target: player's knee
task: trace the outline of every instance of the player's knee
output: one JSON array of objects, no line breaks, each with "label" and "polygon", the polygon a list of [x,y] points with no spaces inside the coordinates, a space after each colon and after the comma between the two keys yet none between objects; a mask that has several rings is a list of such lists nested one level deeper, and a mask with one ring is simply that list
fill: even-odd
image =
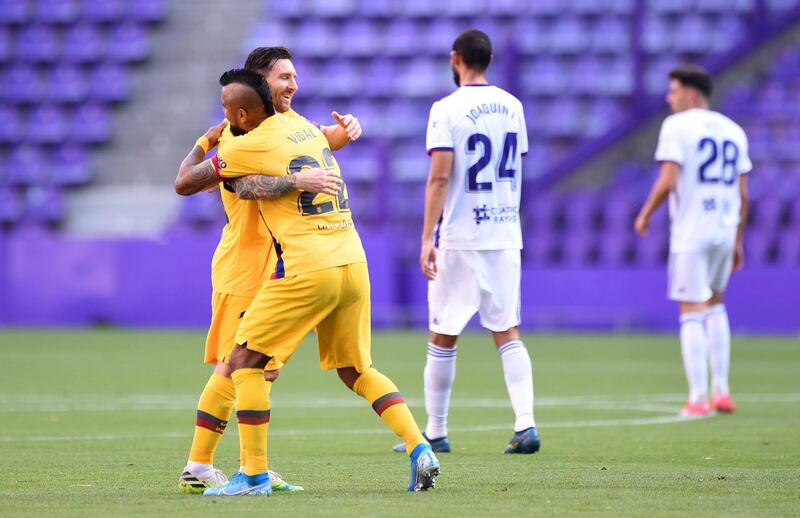
[{"label": "player's knee", "polygon": [[274,382],[279,377],[280,373],[280,369],[277,369],[273,370],[268,370],[264,371],[264,377],[266,381],[270,382]]},{"label": "player's knee", "polygon": [[247,349],[245,344],[242,345],[236,344],[233,349],[229,361],[231,373],[239,369],[252,368],[258,368],[263,369],[267,364],[271,358],[258,352]]},{"label": "player's knee", "polygon": [[354,390],[354,386],[357,380],[361,374],[353,367],[346,367],[342,368],[338,368],[337,373],[342,381],[349,389]]},{"label": "player's knee", "polygon": [[714,292],[711,297],[707,302],[707,306],[709,307],[724,303],[723,302],[723,293],[719,292]]},{"label": "player's knee", "polygon": [[231,368],[230,364],[222,361],[218,361],[216,365],[213,373],[227,378],[231,378]]},{"label": "player's knee", "polygon": [[447,348],[451,348],[455,347],[457,342],[458,336],[441,334],[431,331],[430,334],[430,342],[438,347]]},{"label": "player's knee", "polygon": [[520,340],[521,336],[519,332],[519,328],[515,326],[505,331],[496,332],[492,332],[493,337],[495,342],[498,347],[503,345],[511,341]]}]

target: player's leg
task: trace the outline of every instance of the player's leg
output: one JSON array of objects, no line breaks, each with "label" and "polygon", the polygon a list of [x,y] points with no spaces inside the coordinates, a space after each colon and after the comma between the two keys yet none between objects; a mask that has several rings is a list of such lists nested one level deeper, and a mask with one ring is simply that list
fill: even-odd
[{"label": "player's leg", "polygon": [[723,298],[731,272],[733,261],[733,246],[724,246],[714,251],[711,258],[710,273],[713,294],[707,305],[705,324],[709,350],[709,355],[712,378],[712,392],[711,405],[712,409],[726,413],[732,413],[736,410],[730,394],[729,377],[731,334],[729,321]]},{"label": "player's leg", "polygon": [[204,358],[206,363],[215,364],[215,369],[205,386],[199,399],[196,414],[195,430],[187,464],[179,478],[179,487],[183,492],[198,493],[209,487],[219,486],[226,483],[227,479],[220,471],[214,468],[213,461],[216,450],[231,414],[235,395],[229,367],[225,360],[231,349],[240,315],[253,299],[249,297],[240,297],[214,292],[212,296],[212,318],[206,340]]},{"label": "player's leg", "polygon": [[680,414],[686,416],[706,415],[709,411],[708,398],[708,342],[706,337],[705,322],[706,301],[710,299],[712,293],[708,286],[707,269],[708,259],[706,253],[671,253],[669,261],[669,298],[679,303],[680,325],[680,340],[683,363],[689,389],[689,397]]},{"label": "player's leg", "polygon": [[429,341],[427,347],[426,364],[423,372],[425,405],[427,418],[425,434],[436,452],[450,452],[447,423],[451,393],[456,374],[457,342],[458,336],[478,309],[479,301],[478,285],[471,260],[475,251],[439,250],[437,263],[438,271],[436,280],[428,282],[429,330]]},{"label": "player's leg", "polygon": [[540,442],[534,418],[534,394],[532,365],[529,353],[522,340],[519,330],[520,319],[521,259],[519,250],[512,249],[475,252],[475,274],[480,290],[480,301],[479,312],[481,325],[490,330],[501,361],[504,379],[515,416],[514,433],[503,453],[536,453],[540,448]]},{"label": "player's leg", "polygon": [[341,295],[337,306],[317,327],[321,369],[327,370],[335,369],[346,386],[368,401],[381,420],[404,441],[411,460],[411,476],[408,489],[412,491],[426,490],[433,487],[439,471],[439,463],[421,432],[397,386],[387,377],[372,367],[371,352],[370,289],[366,263],[355,263],[335,269],[339,274]]}]

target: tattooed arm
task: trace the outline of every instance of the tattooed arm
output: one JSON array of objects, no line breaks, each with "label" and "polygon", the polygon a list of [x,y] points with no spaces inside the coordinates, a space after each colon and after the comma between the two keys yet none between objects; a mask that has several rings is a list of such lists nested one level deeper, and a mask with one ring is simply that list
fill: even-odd
[{"label": "tattooed arm", "polygon": [[291,175],[281,176],[250,175],[226,180],[225,185],[234,191],[240,199],[255,200],[271,199],[296,190],[301,190],[318,193],[324,193],[332,195],[337,195],[342,185],[342,180],[332,169],[310,168]]},{"label": "tattooed arm", "polygon": [[[219,177],[210,160],[203,160],[207,151],[197,143],[181,164],[175,182],[175,190],[177,194],[187,196],[209,188],[219,181]],[[208,149],[212,149],[216,144],[227,122],[223,122],[209,129],[204,136],[208,142]]]}]

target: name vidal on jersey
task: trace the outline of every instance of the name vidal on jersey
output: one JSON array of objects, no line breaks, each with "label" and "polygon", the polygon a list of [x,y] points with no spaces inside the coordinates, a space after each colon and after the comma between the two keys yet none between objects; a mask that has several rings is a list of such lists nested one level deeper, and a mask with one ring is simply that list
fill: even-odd
[{"label": "name vidal on jersey", "polygon": [[466,115],[474,124],[477,124],[477,119],[484,114],[493,114],[508,115],[509,111],[508,107],[500,103],[484,103],[471,108]]},{"label": "name vidal on jersey", "polygon": [[294,143],[297,144],[304,141],[315,138],[316,135],[309,129],[304,129],[304,130],[296,132],[288,136],[287,138]]}]

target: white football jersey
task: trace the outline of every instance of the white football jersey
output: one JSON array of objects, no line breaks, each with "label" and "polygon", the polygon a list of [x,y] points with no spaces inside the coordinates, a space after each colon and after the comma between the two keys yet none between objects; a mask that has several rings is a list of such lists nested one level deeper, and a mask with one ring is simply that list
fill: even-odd
[{"label": "white football jersey", "polygon": [[436,233],[436,246],[445,249],[478,250],[522,249],[522,241],[519,210],[522,184],[521,171],[521,158],[528,150],[527,132],[522,105],[519,100],[504,90],[492,85],[466,85],[432,105],[427,131],[426,146],[429,154],[435,150],[452,150],[454,158],[449,188],[443,214]]},{"label": "white football jersey", "polygon": [[733,241],[740,218],[741,199],[740,195],[739,176],[748,173],[752,168],[746,135],[740,126],[727,117],[715,111],[704,109],[693,109],[670,115],[663,122],[655,155],[656,161],[670,161],[681,165],[681,174],[676,187],[669,196],[670,230],[670,252],[690,252],[703,250],[710,245]]}]

